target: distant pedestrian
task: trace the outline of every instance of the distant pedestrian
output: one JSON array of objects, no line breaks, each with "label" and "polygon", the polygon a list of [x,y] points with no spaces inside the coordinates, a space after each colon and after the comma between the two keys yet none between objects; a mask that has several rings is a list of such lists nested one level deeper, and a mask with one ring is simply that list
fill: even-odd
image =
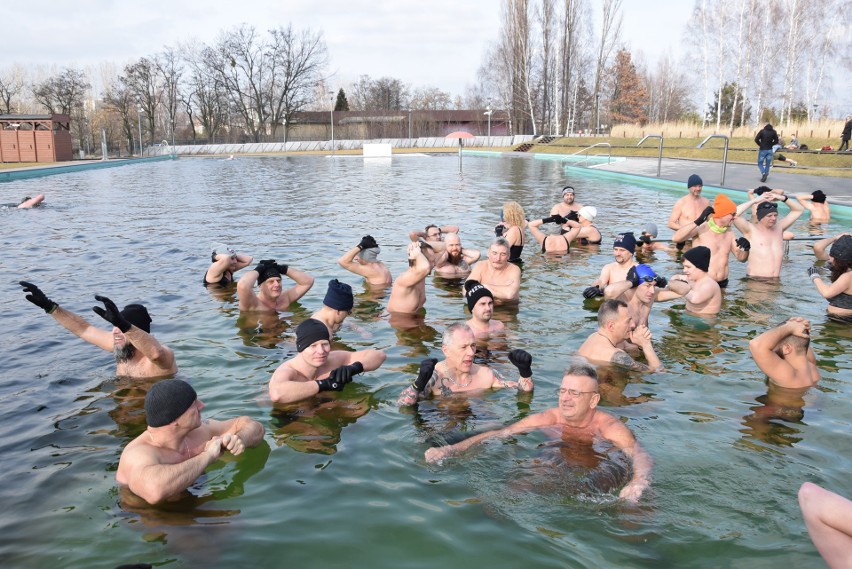
[{"label": "distant pedestrian", "polygon": [[837,151],[848,151],[848,144],[851,137],[852,139],[852,116],[847,116],[845,125],[841,133],[841,144]]},{"label": "distant pedestrian", "polygon": [[777,133],[774,129],[771,124],[767,123],[763,129],[756,134],[754,141],[759,147],[759,150],[757,162],[759,170],[761,174],[761,182],[765,182],[768,176],[773,154],[773,146],[779,144],[779,139]]}]

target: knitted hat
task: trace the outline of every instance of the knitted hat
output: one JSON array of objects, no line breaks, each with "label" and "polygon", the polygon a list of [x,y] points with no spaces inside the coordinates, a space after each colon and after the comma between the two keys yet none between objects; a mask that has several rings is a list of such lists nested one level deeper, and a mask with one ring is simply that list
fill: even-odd
[{"label": "knitted hat", "polygon": [[275,265],[267,265],[261,268],[257,281],[258,286],[270,278],[280,278],[281,274]]},{"label": "knitted hat", "polygon": [[321,340],[331,341],[330,333],[327,326],[322,321],[310,318],[300,323],[296,330],[296,341],[297,351],[301,352],[314,343]]},{"label": "knitted hat", "polygon": [[759,222],[761,220],[770,213],[776,213],[777,215],[778,208],[777,204],[773,202],[761,202],[757,207],[756,215]]},{"label": "knitted hat", "polygon": [[323,304],[335,310],[349,311],[353,308],[354,302],[353,292],[351,286],[345,283],[341,283],[336,278],[329,281],[327,292],[324,299]]},{"label": "knitted hat", "polygon": [[722,194],[718,194],[714,200],[713,206],[714,212],[712,218],[718,219],[729,214],[733,214],[736,212],[737,208],[736,204],[729,198]]},{"label": "knitted hat", "polygon": [[829,251],[830,256],[842,261],[852,261],[852,236],[848,235],[844,235],[834,241]]},{"label": "knitted hat", "polygon": [[694,186],[703,186],[703,182],[700,176],[696,174],[693,174],[689,176],[687,183],[687,188],[690,188]]},{"label": "knitted hat", "polygon": [[161,381],[152,386],[146,395],[144,405],[147,424],[151,427],[160,427],[172,423],[188,410],[197,399],[197,393],[187,382],[177,379],[170,379]]},{"label": "knitted hat", "polygon": [[471,312],[479,300],[484,297],[489,297],[493,299],[493,295],[490,290],[483,285],[479,281],[473,280],[467,280],[464,284],[466,298],[468,307]]},{"label": "knitted hat", "polygon": [[149,334],[151,319],[147,310],[142,304],[128,304],[120,313],[123,317],[133,325]]},{"label": "knitted hat", "polygon": [[644,233],[645,233],[653,237],[657,237],[658,233],[658,229],[656,224],[652,223],[647,223],[643,229]]},{"label": "knitted hat", "polygon": [[632,232],[624,233],[618,235],[614,243],[613,248],[623,248],[633,253],[635,252],[636,240]]},{"label": "knitted hat", "polygon": [[597,209],[593,206],[584,206],[578,211],[578,215],[581,216],[590,221],[594,221],[597,214]]},{"label": "knitted hat", "polygon": [[705,272],[708,272],[710,263],[711,253],[710,248],[703,246],[698,246],[690,249],[683,254],[683,259],[687,260],[697,268]]},{"label": "knitted hat", "polygon": [[812,201],[815,203],[825,203],[826,199],[826,197],[825,193],[820,190],[816,190],[811,194],[812,196]]}]

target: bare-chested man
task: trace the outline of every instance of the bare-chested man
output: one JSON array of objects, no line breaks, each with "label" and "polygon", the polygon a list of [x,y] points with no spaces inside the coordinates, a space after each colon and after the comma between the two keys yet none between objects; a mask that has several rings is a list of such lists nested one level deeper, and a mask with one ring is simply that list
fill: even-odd
[{"label": "bare-chested man", "polygon": [[[791,200],[785,195],[779,196],[772,192],[767,192],[762,195],[738,206],[735,218],[733,222],[735,226],[750,242],[750,250],[747,267],[747,275],[753,277],[776,278],[780,276],[783,257],[783,234],[798,218],[803,212],[803,207],[797,201]],[[757,223],[750,223],[739,216],[755,203],[757,204]],[[786,202],[791,211],[779,222],[777,201]]]},{"label": "bare-chested man", "polygon": [[704,246],[695,246],[683,254],[683,260],[684,276],[678,275],[672,277],[672,283],[686,282],[689,288],[687,293],[682,295],[686,301],[686,309],[695,314],[706,316],[718,314],[721,309],[722,299],[721,287],[708,273],[709,269],[712,264],[712,255],[710,249]]},{"label": "bare-chested man", "polygon": [[687,180],[688,194],[680,198],[673,207],[667,226],[675,232],[685,225],[690,223],[698,217],[710,204],[709,200],[700,195],[703,187],[703,180],[696,174],[692,174]]},{"label": "bare-chested man", "polygon": [[468,279],[477,281],[483,284],[492,292],[496,303],[517,301],[519,297],[521,270],[517,265],[509,263],[510,247],[508,241],[502,238],[497,238],[490,246],[488,250],[488,259],[479,261],[475,264]]},{"label": "bare-chested man", "polygon": [[550,211],[550,216],[559,215],[564,218],[568,218],[569,212],[579,212],[583,205],[575,201],[575,189],[570,185],[562,187],[562,201],[554,205]]},{"label": "bare-chested man", "polygon": [[617,236],[613,246],[614,262],[606,264],[603,268],[598,279],[595,280],[592,285],[583,291],[584,298],[594,298],[600,296],[604,296],[604,289],[611,283],[626,280],[627,273],[636,263],[633,255],[636,247],[636,240],[632,233],[622,233]]},{"label": "bare-chested man", "polygon": [[476,249],[464,248],[457,233],[447,233],[442,241],[430,243],[430,245],[435,254],[433,255],[435,274],[447,278],[465,278],[471,273],[471,265],[480,259],[481,253]]},{"label": "bare-chested man", "polygon": [[[239,301],[239,309],[243,311],[272,312],[286,310],[290,304],[301,298],[314,285],[314,278],[308,274],[284,264],[279,264],[272,260],[262,260],[255,268],[244,273],[237,284],[237,294]],[[282,287],[282,278],[283,274],[297,283],[285,291]],[[254,287],[257,282],[259,292],[255,294]]]},{"label": "bare-chested man", "polygon": [[410,241],[418,241],[422,239],[428,243],[435,242],[439,242],[443,240],[443,236],[449,233],[459,233],[459,227],[455,225],[446,225],[438,226],[431,224],[426,226],[424,231],[418,231],[414,230],[409,233]]},{"label": "bare-chested man", "polygon": [[387,355],[381,350],[370,349],[352,352],[330,349],[331,335],[326,324],[314,319],[307,319],[296,328],[296,345],[298,353],[295,357],[282,363],[273,374],[269,383],[269,395],[273,402],[282,403],[289,403],[306,399],[324,391],[342,391],[346,384],[352,381],[353,376],[366,371],[373,371],[383,364]]},{"label": "bare-chested man", "polygon": [[754,361],[775,385],[788,388],[806,388],[814,385],[820,380],[820,374],[816,364],[816,359],[813,351],[810,347],[810,321],[800,317],[791,317],[784,323],[761,334],[748,343]]},{"label": "bare-chested man", "polygon": [[600,398],[597,375],[594,369],[586,364],[573,364],[565,370],[559,391],[559,406],[529,416],[507,427],[479,434],[452,445],[430,448],[425,452],[426,462],[437,462],[447,457],[460,454],[483,441],[492,438],[503,438],[539,429],[552,429],[554,435],[566,441],[582,442],[591,446],[597,439],[607,440],[624,453],[632,462],[632,479],[620,490],[619,497],[629,502],[637,502],[644,490],[649,487],[653,461],[636,440],[631,431],[615,417],[597,409]]},{"label": "bare-chested man", "polygon": [[607,286],[604,292],[605,299],[621,299],[626,303],[631,317],[636,325],[650,326],[649,321],[649,316],[655,301],[664,301],[679,298],[690,289],[686,283],[670,281],[656,274],[650,266],[645,264],[638,264],[629,270],[625,281],[618,281]]},{"label": "bare-chested man", "polygon": [[796,200],[807,210],[810,212],[810,222],[815,223],[828,223],[830,220],[830,210],[825,193],[820,190],[817,190],[810,194],[800,193],[795,195]]},{"label": "bare-chested man", "polygon": [[323,301],[323,306],[310,317],[326,324],[332,337],[338,331],[346,318],[351,312],[354,305],[354,296],[351,286],[336,279],[329,280],[327,291]]},{"label": "bare-chested man", "polygon": [[163,502],[186,490],[225,450],[237,457],[247,448],[257,446],[263,438],[264,428],[260,423],[245,416],[223,421],[209,420],[202,422],[200,412],[204,407],[191,386],[182,380],[171,379],[157,382],[144,397],[147,429],[127,445],[122,452],[116,473],[116,482],[151,504]]},{"label": "bare-chested man", "polygon": [[494,305],[493,296],[489,289],[477,281],[469,280],[464,283],[466,301],[471,314],[471,318],[465,322],[471,329],[477,338],[489,337],[494,334],[501,332],[505,326],[501,321],[492,319]]},{"label": "bare-chested man", "polygon": [[487,389],[510,388],[517,388],[519,392],[531,392],[534,387],[531,368],[532,357],[528,352],[519,349],[513,350],[509,355],[510,362],[519,369],[519,381],[503,381],[491,369],[473,363],[476,347],[476,339],[472,330],[465,323],[456,323],[447,328],[442,339],[442,350],[446,359],[440,362],[434,358],[425,359],[421,363],[419,373],[414,383],[403,391],[397,403],[400,406],[414,405],[419,399],[429,396],[445,396],[456,393],[479,392]]},{"label": "bare-chested man", "polygon": [[24,281],[19,282],[27,294],[26,299],[50,314],[60,325],[87,342],[115,354],[117,375],[140,378],[152,378],[172,375],[178,371],[172,350],[158,341],[150,333],[151,319],[146,308],[140,304],[129,304],[120,312],[114,303],[107,297],[96,295],[95,299],[103,303],[105,308],[94,307],[93,311],[115,326],[111,331],[103,330],[93,326],[80,316],[64,309],[50,299],[34,284]]},{"label": "bare-chested man", "polygon": [[673,236],[673,241],[681,243],[693,238],[693,244],[707,247],[711,253],[711,261],[708,273],[722,288],[728,287],[729,257],[732,252],[738,261],[744,262],[748,259],[751,246],[749,240],[744,237],[736,238],[734,233],[730,230],[737,212],[737,207],[732,200],[723,194],[718,194],[714,200],[713,207],[709,206],[693,221],[683,225]]},{"label": "bare-chested man", "polygon": [[349,250],[338,260],[338,264],[345,269],[366,279],[367,284],[373,286],[389,286],[392,281],[392,276],[386,265],[377,259],[381,249],[372,236],[366,235],[361,240],[358,245]]},{"label": "bare-chested man", "polygon": [[[653,348],[651,331],[644,325],[637,326],[631,317],[626,302],[619,300],[605,300],[601,305],[598,312],[598,330],[592,333],[578,350],[578,354],[593,362],[618,365],[630,369],[642,371],[658,371],[661,367],[661,363]],[[636,361],[620,347],[627,340],[636,345],[642,350],[648,363],[644,364]]]},{"label": "bare-chested man", "polygon": [[658,235],[658,229],[656,223],[647,223],[642,231],[637,244],[640,249],[637,251],[637,255],[640,253],[652,253],[655,251],[670,251],[670,246],[666,243],[656,240]]},{"label": "bare-chested man", "polygon": [[431,269],[430,263],[422,253],[420,242],[413,242],[408,244],[408,269],[397,277],[393,284],[390,297],[387,306],[387,310],[392,313],[417,314],[424,306],[426,299],[425,280]]}]

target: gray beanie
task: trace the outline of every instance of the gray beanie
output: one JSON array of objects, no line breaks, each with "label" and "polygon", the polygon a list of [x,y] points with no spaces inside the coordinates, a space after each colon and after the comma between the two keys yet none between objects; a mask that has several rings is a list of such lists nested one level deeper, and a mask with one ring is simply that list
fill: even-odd
[{"label": "gray beanie", "polygon": [[193,387],[183,380],[175,379],[159,381],[146,394],[144,407],[148,426],[153,427],[159,427],[167,425],[173,422],[189,409],[197,399],[197,394]]}]

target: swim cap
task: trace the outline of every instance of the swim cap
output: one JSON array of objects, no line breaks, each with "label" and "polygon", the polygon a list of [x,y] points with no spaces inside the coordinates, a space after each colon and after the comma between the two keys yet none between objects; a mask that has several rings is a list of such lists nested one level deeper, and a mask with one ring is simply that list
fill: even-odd
[{"label": "swim cap", "polygon": [[636,241],[634,236],[632,232],[626,232],[618,235],[614,243],[613,248],[623,248],[633,253],[635,252]]},{"label": "swim cap", "polygon": [[471,312],[480,299],[487,296],[493,299],[493,295],[490,290],[483,285],[479,281],[473,280],[467,280],[464,284],[466,298],[468,307]]},{"label": "swim cap", "polygon": [[735,203],[728,197],[722,194],[718,194],[714,200],[713,206],[714,212],[712,217],[718,219],[727,215],[736,213],[737,207]]},{"label": "swim cap", "polygon": [[190,408],[197,399],[197,393],[187,382],[177,379],[170,379],[161,381],[152,386],[146,395],[144,405],[147,424],[151,427],[160,427],[172,423]]},{"label": "swim cap", "polygon": [[593,206],[584,206],[578,211],[578,215],[581,216],[590,221],[594,221],[597,214],[597,209]]},{"label": "swim cap", "polygon": [[377,262],[377,257],[380,252],[380,247],[376,246],[371,248],[362,249],[358,254],[359,257],[366,262]]},{"label": "swim cap", "polygon": [[687,187],[690,188],[694,186],[703,186],[703,182],[700,176],[696,174],[693,174],[689,176],[687,183]]},{"label": "swim cap", "polygon": [[570,193],[574,194],[575,192],[574,188],[571,186],[564,186],[562,189],[562,195],[565,195],[566,193]]},{"label": "swim cap", "polygon": [[658,277],[654,271],[649,265],[645,264],[640,264],[635,266],[635,272],[637,277],[640,282],[648,282],[653,281]]},{"label": "swim cap", "polygon": [[756,215],[759,222],[761,220],[770,213],[777,213],[778,207],[776,203],[772,202],[761,202],[757,207]]},{"label": "swim cap", "polygon": [[213,245],[212,249],[214,257],[218,255],[222,255],[235,256],[236,252],[234,249],[223,243],[218,243]]},{"label": "swim cap", "polygon": [[847,261],[852,261],[852,236],[848,235],[844,235],[837,239],[832,245],[828,254],[838,260]]},{"label": "swim cap", "polygon": [[644,230],[643,228],[644,233],[651,235],[653,237],[657,237],[658,233],[658,229],[656,224],[653,223],[649,223],[645,225]]},{"label": "swim cap", "polygon": [[330,333],[327,326],[322,321],[310,318],[300,323],[296,330],[296,341],[297,351],[301,352],[314,343],[321,340],[331,341]]},{"label": "swim cap", "polygon": [[710,263],[711,253],[709,248],[704,246],[698,246],[690,249],[683,254],[683,258],[689,261],[697,268],[705,272],[708,272]]},{"label": "swim cap", "polygon": [[811,194],[812,196],[812,201],[815,203],[825,203],[826,199],[826,195],[820,190],[816,190]]},{"label": "swim cap", "polygon": [[336,279],[329,280],[327,292],[324,299],[323,304],[335,310],[349,311],[353,308],[354,302],[353,292],[351,286],[345,283],[341,283]]},{"label": "swim cap", "polygon": [[133,325],[149,334],[151,319],[147,310],[142,304],[128,304],[120,313],[123,317]]},{"label": "swim cap", "polygon": [[258,286],[270,278],[276,277],[280,278],[281,274],[277,268],[278,267],[274,264],[263,266],[259,272],[257,282]]}]

